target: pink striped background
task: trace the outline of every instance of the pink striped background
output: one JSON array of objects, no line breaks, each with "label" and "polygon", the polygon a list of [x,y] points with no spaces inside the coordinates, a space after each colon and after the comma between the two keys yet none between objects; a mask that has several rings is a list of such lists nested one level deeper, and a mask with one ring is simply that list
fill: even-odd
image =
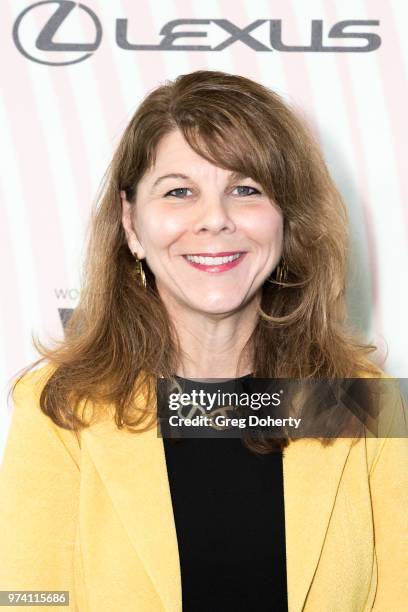
[{"label": "pink striped background", "polygon": [[[49,66],[26,59],[13,43],[12,28],[19,14],[34,3],[23,0],[3,0],[0,6],[2,93],[0,101],[1,151],[0,197],[1,201],[0,239],[3,286],[0,317],[0,366],[3,397],[13,373],[36,357],[31,342],[31,332],[38,333],[42,339],[63,334],[58,308],[75,308],[84,235],[89,213],[103,173],[127,121],[144,95],[167,78],[202,68],[216,69],[246,75],[276,90],[309,121],[321,143],[333,177],[344,196],[350,212],[352,243],[348,300],[351,321],[362,330],[366,339],[379,345],[380,355],[388,354],[385,368],[396,377],[408,376],[407,337],[405,318],[408,290],[405,271],[408,261],[408,174],[406,148],[408,129],[406,114],[408,103],[406,25],[408,21],[408,4],[403,0],[348,0],[337,2],[286,0],[269,1],[219,0],[168,0],[137,2],[130,0],[87,0],[83,3],[97,14],[103,29],[102,43],[88,60],[67,66]],[[238,41],[220,52],[128,51],[119,48],[115,41],[115,20],[128,17],[128,39],[132,42],[159,44],[159,30],[171,19],[227,19],[242,28],[259,19],[281,19],[285,44],[309,44],[311,19],[323,19],[325,36],[332,25],[341,20],[378,20],[381,25],[353,28],[349,31],[374,31],[383,39],[380,48],[370,53],[311,53],[257,52]],[[47,3],[26,14],[18,31],[25,50],[42,60],[65,61],[79,57],[80,53],[46,53],[35,48],[36,38],[58,3]],[[95,38],[92,23],[77,6],[56,36],[56,42],[87,42]],[[229,35],[214,24],[207,26],[183,26],[183,30],[209,30],[208,39],[183,39],[179,42],[216,45]],[[4,399],[0,419],[0,448],[6,437],[10,412]],[[251,34],[269,47],[267,23]],[[329,41],[326,36],[323,42],[342,45],[348,41]]]}]

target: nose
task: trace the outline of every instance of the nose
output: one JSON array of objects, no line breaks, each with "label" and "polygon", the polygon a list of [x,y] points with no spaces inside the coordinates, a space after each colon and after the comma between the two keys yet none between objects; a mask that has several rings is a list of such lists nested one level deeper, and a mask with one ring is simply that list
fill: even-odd
[{"label": "nose", "polygon": [[235,225],[231,215],[231,211],[226,201],[219,195],[213,194],[206,196],[202,195],[197,204],[197,215],[194,224],[194,229],[195,233],[209,231],[215,233],[222,231],[231,232],[235,230]]}]

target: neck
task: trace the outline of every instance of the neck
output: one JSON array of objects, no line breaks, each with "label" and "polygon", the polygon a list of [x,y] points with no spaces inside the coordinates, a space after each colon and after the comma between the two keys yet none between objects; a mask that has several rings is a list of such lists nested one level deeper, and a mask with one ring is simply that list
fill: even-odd
[{"label": "neck", "polygon": [[254,300],[239,311],[233,313],[212,315],[183,308],[178,308],[176,304],[166,305],[175,327],[181,346],[181,357],[176,373],[179,377],[190,378],[237,378],[253,373],[253,363],[252,346],[244,348],[256,325],[258,318],[256,301]]}]

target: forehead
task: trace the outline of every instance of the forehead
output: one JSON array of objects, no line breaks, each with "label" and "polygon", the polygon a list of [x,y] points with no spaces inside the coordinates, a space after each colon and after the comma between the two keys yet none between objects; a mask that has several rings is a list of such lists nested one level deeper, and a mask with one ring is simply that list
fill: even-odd
[{"label": "forehead", "polygon": [[194,164],[213,165],[193,150],[187,142],[180,130],[177,129],[163,136],[159,142],[156,149],[155,161],[151,171],[160,170],[162,166],[174,163],[176,166],[178,161],[187,161]]},{"label": "forehead", "polygon": [[152,191],[158,189],[162,182],[171,178],[199,180],[228,182],[243,179],[251,179],[250,174],[243,169],[226,168],[218,165],[217,161],[210,161],[191,147],[180,130],[176,129],[162,136],[156,147],[153,165],[148,168],[139,182],[140,186],[144,185]]}]

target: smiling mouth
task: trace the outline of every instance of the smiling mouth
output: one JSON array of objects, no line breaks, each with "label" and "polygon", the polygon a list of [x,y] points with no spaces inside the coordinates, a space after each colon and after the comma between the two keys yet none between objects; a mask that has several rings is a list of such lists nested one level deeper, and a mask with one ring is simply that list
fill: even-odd
[{"label": "smiling mouth", "polygon": [[210,272],[219,272],[231,269],[232,268],[239,264],[247,252],[236,252],[234,253],[219,253],[215,255],[200,254],[194,255],[183,255],[183,258],[194,267]]},{"label": "smiling mouth", "polygon": [[196,263],[200,263],[206,265],[219,265],[224,263],[228,263],[240,257],[241,253],[237,252],[223,256],[221,255],[214,256],[202,255],[185,255],[184,257],[190,261]]}]

